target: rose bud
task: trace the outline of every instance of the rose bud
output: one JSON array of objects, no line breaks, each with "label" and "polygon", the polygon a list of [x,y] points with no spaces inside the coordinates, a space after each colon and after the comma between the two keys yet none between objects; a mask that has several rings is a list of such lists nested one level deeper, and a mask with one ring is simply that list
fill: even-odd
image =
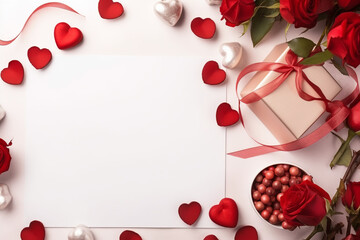
[{"label": "rose bud", "polygon": [[343,205],[349,209],[357,210],[359,208],[360,204],[360,182],[349,182],[348,184],[347,182],[346,190],[342,198],[342,201]]},{"label": "rose bud", "polygon": [[[295,25],[295,28],[303,27],[307,28],[311,28],[315,26],[319,15],[322,12],[325,12],[333,8],[333,4],[332,1],[312,0],[313,1],[295,0],[280,0],[280,13],[282,17],[289,23]],[[319,7],[321,8],[321,12],[320,11]]]},{"label": "rose bud", "polygon": [[349,235],[345,238],[342,240],[360,240],[360,237],[356,235],[351,234]]},{"label": "rose bud", "polygon": [[8,145],[4,140],[0,138],[0,174],[1,174],[9,170],[11,159],[10,151],[9,151],[8,147],[12,145],[11,140]]},{"label": "rose bud", "polygon": [[338,0],[338,5],[342,8],[346,10],[350,10],[359,5],[360,5],[360,0]]},{"label": "rose bud", "polygon": [[326,214],[326,204],[325,199],[331,200],[329,194],[324,190],[315,184],[309,181],[305,181],[299,184],[295,184],[286,191],[284,193],[280,200],[280,204],[283,211],[284,218],[286,223],[292,226],[300,226],[304,225],[311,226],[317,226]]},{"label": "rose bud", "polygon": [[254,12],[255,5],[255,1],[253,0],[222,0],[222,3],[220,7],[220,12],[222,16],[221,20],[224,19],[226,20],[226,25],[233,27],[237,26],[251,18]]},{"label": "rose bud", "polygon": [[344,12],[337,16],[328,34],[327,39],[327,49],[332,53],[340,58],[345,62],[354,67],[357,67],[360,63],[360,39],[353,36],[358,36],[360,29],[360,14],[353,12]]},{"label": "rose bud", "polygon": [[352,130],[356,132],[360,130],[360,102],[357,103],[357,104],[350,109],[350,113],[347,120],[348,125]]}]

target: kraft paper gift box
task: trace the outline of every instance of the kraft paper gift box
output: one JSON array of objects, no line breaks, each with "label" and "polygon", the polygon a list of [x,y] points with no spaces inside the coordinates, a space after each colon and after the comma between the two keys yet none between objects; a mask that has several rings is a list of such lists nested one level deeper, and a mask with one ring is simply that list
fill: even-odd
[{"label": "kraft paper gift box", "polygon": [[[304,100],[298,95],[295,84],[295,79],[296,73],[292,72],[286,80],[273,92],[262,99],[256,102],[248,104],[248,106],[270,131],[280,143],[285,143],[293,141],[301,137],[313,124],[322,114],[325,110],[325,105],[320,101],[308,101]],[[319,87],[320,87],[327,99],[332,100],[340,92],[342,88],[331,76],[323,66],[311,66],[303,70],[309,79]],[[241,98],[242,97],[272,81],[281,74],[271,71],[272,72],[259,71],[254,75],[240,93]],[[287,43],[276,46],[265,59],[264,62],[271,62],[286,63],[285,57],[289,49]],[[303,90],[312,96],[318,97],[315,91],[304,81]]]}]

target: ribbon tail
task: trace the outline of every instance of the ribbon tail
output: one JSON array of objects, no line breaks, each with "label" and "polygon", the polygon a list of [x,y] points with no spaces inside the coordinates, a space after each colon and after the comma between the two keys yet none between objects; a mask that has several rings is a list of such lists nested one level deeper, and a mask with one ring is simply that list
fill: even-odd
[{"label": "ribbon tail", "polygon": [[70,7],[62,3],[58,2],[49,2],[51,3],[46,3],[36,8],[31,14],[26,21],[21,30],[13,39],[9,40],[1,40],[0,38],[0,45],[4,46],[7,45],[11,44],[14,40],[15,41],[24,30],[30,20],[35,13],[45,8],[51,7],[56,8],[63,9],[74,13],[83,16]]},{"label": "ribbon tail", "polygon": [[255,140],[260,146],[255,147],[234,152],[227,154],[229,155],[241,158],[249,158],[262,155],[273,152],[280,151],[293,151],[302,149],[307,147],[315,143],[324,137],[333,130],[337,127],[344,122],[349,114],[349,109],[344,106],[333,116],[326,122],[314,131],[306,136],[292,142],[279,145],[265,145],[260,143]]}]

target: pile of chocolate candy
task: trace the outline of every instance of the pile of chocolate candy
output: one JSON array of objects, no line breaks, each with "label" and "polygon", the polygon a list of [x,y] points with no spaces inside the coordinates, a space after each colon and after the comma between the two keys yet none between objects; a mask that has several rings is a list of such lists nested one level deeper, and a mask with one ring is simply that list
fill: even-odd
[{"label": "pile of chocolate candy", "polygon": [[281,225],[285,229],[291,230],[295,228],[290,225],[285,221],[280,204],[280,200],[284,192],[292,186],[306,180],[312,181],[312,177],[299,168],[288,164],[276,164],[268,167],[264,169],[258,174],[254,180],[252,187],[252,199],[256,210],[260,213],[261,217],[270,223],[274,225]]}]

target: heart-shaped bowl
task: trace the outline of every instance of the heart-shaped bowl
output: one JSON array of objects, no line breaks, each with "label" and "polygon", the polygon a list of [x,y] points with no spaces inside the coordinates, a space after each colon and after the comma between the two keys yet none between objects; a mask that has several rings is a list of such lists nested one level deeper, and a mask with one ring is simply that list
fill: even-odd
[{"label": "heart-shaped bowl", "polygon": [[303,181],[307,180],[312,181],[312,177],[300,167],[289,163],[280,163],[271,165],[263,169],[257,174],[252,183],[250,195],[252,203],[254,209],[261,218],[269,224],[278,228],[285,228],[290,229],[286,226],[284,226],[284,218],[280,204],[280,199],[283,193],[292,185],[301,183]]}]

